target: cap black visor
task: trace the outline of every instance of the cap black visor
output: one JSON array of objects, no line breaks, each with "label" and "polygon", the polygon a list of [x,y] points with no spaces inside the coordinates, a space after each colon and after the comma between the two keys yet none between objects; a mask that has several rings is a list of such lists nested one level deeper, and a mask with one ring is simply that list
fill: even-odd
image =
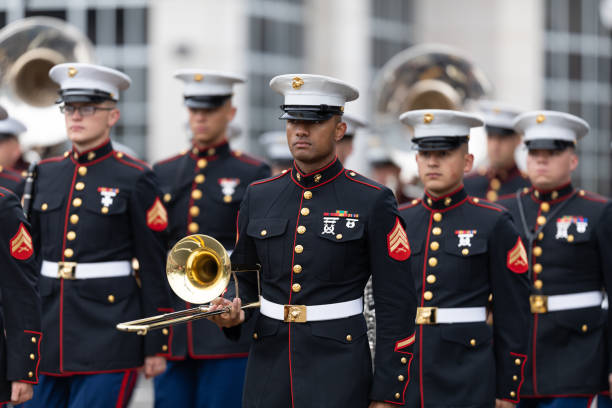
[{"label": "cap black visor", "polygon": [[413,141],[416,150],[421,151],[436,151],[453,150],[457,148],[462,144],[468,142],[468,136],[451,136],[447,137],[430,137],[415,139]]},{"label": "cap black visor", "polygon": [[211,95],[189,96],[184,96],[184,102],[187,107],[195,109],[214,109],[219,107],[232,97],[230,93],[229,95]]},{"label": "cap black visor", "polygon": [[505,137],[513,136],[517,133],[512,129],[493,126],[486,126],[486,131],[488,136],[492,136]]},{"label": "cap black visor", "polygon": [[535,140],[526,141],[525,144],[529,150],[564,150],[570,147],[574,147],[575,146],[574,142],[564,140],[544,139],[537,139]]},{"label": "cap black visor", "polygon": [[103,91],[95,89],[65,89],[59,91],[60,96],[56,103],[99,103],[103,102],[107,100],[116,101],[116,99],[112,98],[110,93]]},{"label": "cap black visor", "polygon": [[284,119],[308,121],[325,121],[336,115],[342,115],[343,113],[342,108],[338,106],[318,105],[281,105],[281,109],[285,112],[278,119]]}]

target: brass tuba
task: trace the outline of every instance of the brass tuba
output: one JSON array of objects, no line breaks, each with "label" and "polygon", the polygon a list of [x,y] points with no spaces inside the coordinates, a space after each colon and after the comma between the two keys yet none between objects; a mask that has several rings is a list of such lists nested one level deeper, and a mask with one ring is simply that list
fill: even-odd
[{"label": "brass tuba", "polygon": [[[260,293],[258,269],[250,270],[232,270],[229,255],[222,245],[212,237],[200,234],[195,234],[186,237],[177,242],[169,252],[166,265],[166,275],[171,288],[176,295],[187,302],[201,305],[193,308],[121,323],[117,324],[116,328],[121,331],[134,332],[140,335],[146,335],[148,331],[204,318],[214,315],[227,312],[231,309],[227,307],[214,311],[209,311],[210,305],[206,304],[223,293],[228,285],[233,275],[235,286],[235,296],[239,298],[239,288],[235,272],[257,272],[257,292]],[[260,302],[256,301],[242,306],[242,309],[260,307]]]},{"label": "brass tuba", "polygon": [[66,137],[64,120],[54,105],[59,87],[49,78],[48,73],[51,67],[57,64],[67,62],[93,62],[95,58],[92,43],[77,28],[58,19],[47,17],[32,17],[15,21],[0,30],[0,104],[6,108],[10,116],[17,118],[27,126],[27,131],[20,136],[20,142],[26,150],[37,146],[47,147],[65,141]]}]

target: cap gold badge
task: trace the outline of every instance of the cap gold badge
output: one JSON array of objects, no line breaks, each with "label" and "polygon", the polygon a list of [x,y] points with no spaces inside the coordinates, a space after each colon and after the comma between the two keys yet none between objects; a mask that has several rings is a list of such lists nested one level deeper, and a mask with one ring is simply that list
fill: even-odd
[{"label": "cap gold badge", "polygon": [[73,77],[78,73],[78,71],[77,69],[73,67],[69,67],[68,70],[68,76],[72,78]]},{"label": "cap gold badge", "polygon": [[540,124],[540,123],[544,122],[546,118],[543,114],[538,114],[540,115],[537,115],[536,119],[536,123]]},{"label": "cap gold badge", "polygon": [[300,89],[304,82],[300,77],[294,77],[292,80],[292,87],[295,89]]},{"label": "cap gold badge", "polygon": [[424,123],[428,124],[432,122],[434,118],[433,114],[429,113],[425,113],[427,114],[424,114]]},{"label": "cap gold badge", "polygon": [[199,82],[203,80],[203,75],[201,74],[195,74],[194,76],[194,80],[197,82]]}]

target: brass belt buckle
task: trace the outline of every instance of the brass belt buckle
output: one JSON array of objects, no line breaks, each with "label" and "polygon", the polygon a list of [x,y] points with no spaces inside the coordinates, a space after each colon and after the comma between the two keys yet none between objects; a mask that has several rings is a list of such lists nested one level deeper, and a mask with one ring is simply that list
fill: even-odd
[{"label": "brass belt buckle", "polygon": [[548,308],[547,302],[549,297],[545,295],[530,295],[530,303],[531,313],[535,314],[548,313]]},{"label": "brass belt buckle", "polygon": [[437,318],[437,307],[417,307],[416,319],[415,320],[417,325],[422,325],[437,324],[436,316]]},{"label": "brass belt buckle", "polygon": [[69,279],[75,279],[75,275],[77,263],[75,262],[58,262],[58,278]]},{"label": "brass belt buckle", "polygon": [[306,310],[307,310],[305,305],[284,305],[284,322],[289,323],[303,323],[307,321]]}]

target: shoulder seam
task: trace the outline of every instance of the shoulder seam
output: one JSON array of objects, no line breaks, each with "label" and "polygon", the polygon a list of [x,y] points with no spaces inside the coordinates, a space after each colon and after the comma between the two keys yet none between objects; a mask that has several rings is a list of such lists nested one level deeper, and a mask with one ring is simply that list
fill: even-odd
[{"label": "shoulder seam", "polygon": [[51,162],[56,162],[64,160],[67,157],[63,156],[55,156],[57,157],[53,157],[41,160],[38,164],[43,164]]},{"label": "shoulder seam", "polygon": [[421,199],[417,199],[417,202],[411,202],[405,203],[399,206],[398,209],[399,210],[407,209],[412,208],[420,204],[421,204]]},{"label": "shoulder seam", "polygon": [[611,200],[606,199],[605,197],[601,196],[598,194],[585,190],[581,190],[579,191],[584,191],[585,195],[578,194],[578,197],[591,201],[595,202],[606,203]]},{"label": "shoulder seam", "polygon": [[253,182],[249,185],[255,185],[264,184],[275,180],[281,178],[289,173],[288,170],[287,172],[279,174],[279,175],[269,178]]},{"label": "shoulder seam", "polygon": [[[474,201],[474,197],[469,197],[469,202],[474,205],[500,212],[502,212],[506,211],[504,207],[498,206],[500,205],[485,200],[479,199],[478,198],[478,202]],[[497,208],[500,207],[502,208]]]},{"label": "shoulder seam", "polygon": [[[345,169],[344,173],[345,177],[354,182],[362,184],[375,189],[378,190],[382,190],[381,188],[372,184],[355,179],[348,174],[351,170]],[[358,175],[360,174],[356,172],[355,172],[354,173]]]},{"label": "shoulder seam", "polygon": [[257,159],[249,155],[242,153],[239,156],[236,152],[232,151],[231,152],[231,156],[235,158],[246,163],[257,166],[263,164],[263,161]]},{"label": "shoulder seam", "polygon": [[144,171],[144,168],[133,163],[131,163],[120,158],[115,155],[113,157],[119,162],[123,164],[137,169],[140,171]]},{"label": "shoulder seam", "polygon": [[[116,157],[117,153],[122,153],[124,158],[125,157],[128,158],[143,166],[143,168],[146,168],[151,169],[151,166],[146,162],[128,154],[127,153],[115,151],[115,155]],[[118,157],[118,159],[122,159],[120,158]]]},{"label": "shoulder seam", "polygon": [[156,165],[160,165],[168,163],[179,159],[180,158],[185,156],[186,154],[179,153],[174,156],[171,157],[160,161],[154,164]]}]

